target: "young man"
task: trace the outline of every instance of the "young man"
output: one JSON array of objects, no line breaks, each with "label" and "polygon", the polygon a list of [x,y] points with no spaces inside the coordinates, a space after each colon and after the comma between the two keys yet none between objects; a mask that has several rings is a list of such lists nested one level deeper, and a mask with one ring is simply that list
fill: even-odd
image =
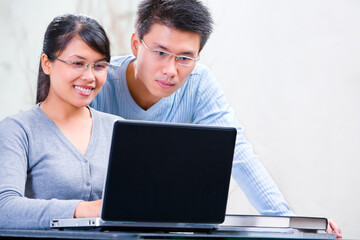
[{"label": "young man", "polygon": [[131,38],[131,48],[134,56],[125,56],[112,58],[111,64],[116,66],[113,71],[108,71],[108,78],[101,92],[90,105],[96,109],[118,115],[126,119],[132,119],[153,121],[187,123],[229,126],[237,127],[237,137],[232,172],[234,178],[255,208],[263,215],[292,215],[290,208],[272,179],[255,154],[250,144],[245,140],[244,133],[216,80],[207,67],[196,63],[200,57],[200,53],[212,31],[212,19],[208,9],[196,0],[145,0],[140,3],[137,14],[136,31]]}]

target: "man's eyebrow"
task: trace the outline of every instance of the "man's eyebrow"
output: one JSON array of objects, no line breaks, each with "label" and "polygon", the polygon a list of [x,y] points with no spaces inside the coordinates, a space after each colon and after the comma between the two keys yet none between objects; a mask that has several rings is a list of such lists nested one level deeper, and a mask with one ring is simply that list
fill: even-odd
[{"label": "man's eyebrow", "polygon": [[[159,48],[167,52],[172,53],[168,48],[160,44],[155,42],[154,44],[156,48]],[[186,51],[178,53],[175,55],[183,55],[194,56],[196,55],[195,52],[191,51]],[[175,54],[174,52],[173,54]]]}]

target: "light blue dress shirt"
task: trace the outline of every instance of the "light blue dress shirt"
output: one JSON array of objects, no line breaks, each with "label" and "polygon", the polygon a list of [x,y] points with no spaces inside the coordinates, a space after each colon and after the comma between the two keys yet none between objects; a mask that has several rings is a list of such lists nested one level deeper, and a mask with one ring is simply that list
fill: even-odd
[{"label": "light blue dress shirt", "polygon": [[132,56],[124,56],[112,58],[111,64],[115,66],[113,69],[108,71],[107,81],[102,89],[90,106],[98,110],[113,114],[118,115],[126,119],[130,119],[180,123],[188,123],[212,125],[227,126],[232,126],[237,128],[237,137],[233,163],[232,176],[244,192],[249,200],[261,215],[291,215],[293,214],[283,196],[269,174],[254,153],[251,145],[245,140],[243,127],[238,122],[232,109],[229,105],[222,91],[215,78],[208,68],[198,63],[183,86],[170,96],[159,101],[146,111],[139,107],[130,95],[126,80],[126,70],[130,62],[136,59]]}]

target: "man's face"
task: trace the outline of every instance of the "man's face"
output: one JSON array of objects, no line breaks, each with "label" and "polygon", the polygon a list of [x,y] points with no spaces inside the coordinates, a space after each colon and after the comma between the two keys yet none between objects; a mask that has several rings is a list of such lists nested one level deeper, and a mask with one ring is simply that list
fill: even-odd
[{"label": "man's face", "polygon": [[172,94],[183,85],[195,66],[195,61],[191,61],[189,66],[180,65],[173,56],[169,58],[161,57],[162,53],[157,51],[164,51],[172,54],[179,55],[196,59],[199,55],[200,43],[200,35],[196,33],[176,30],[160,24],[154,24],[149,31],[143,38],[143,42],[135,35],[133,36],[132,45],[133,53],[137,59],[134,65],[135,77],[136,80],[139,84],[137,91],[143,91],[141,96],[149,98],[157,102],[162,98],[170,96]]}]

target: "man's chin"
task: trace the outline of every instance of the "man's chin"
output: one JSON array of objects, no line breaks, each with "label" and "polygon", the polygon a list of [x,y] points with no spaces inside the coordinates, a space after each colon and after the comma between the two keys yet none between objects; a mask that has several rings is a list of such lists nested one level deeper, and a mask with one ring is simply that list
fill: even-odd
[{"label": "man's chin", "polygon": [[170,91],[172,92],[168,92],[160,94],[157,96],[161,99],[162,98],[166,98],[171,96],[171,95],[175,93],[175,91]]}]

